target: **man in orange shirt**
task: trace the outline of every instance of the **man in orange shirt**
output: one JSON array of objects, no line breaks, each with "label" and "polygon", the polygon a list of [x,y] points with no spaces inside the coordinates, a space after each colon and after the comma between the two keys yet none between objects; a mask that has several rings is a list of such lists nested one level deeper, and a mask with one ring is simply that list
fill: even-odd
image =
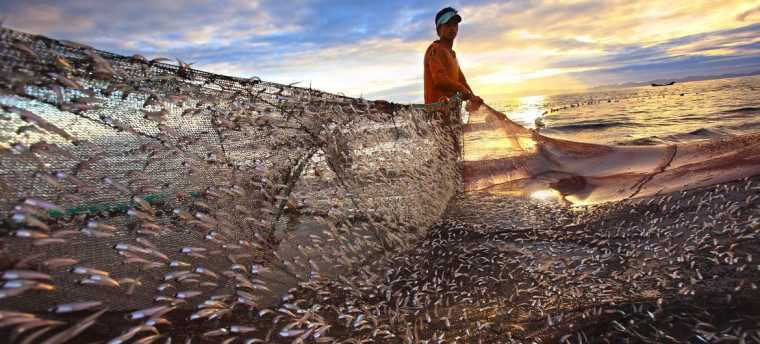
[{"label": "man in orange shirt", "polygon": [[476,96],[468,84],[459,66],[453,47],[453,42],[458,32],[458,25],[461,19],[456,10],[448,6],[438,12],[435,19],[437,33],[440,39],[433,42],[426,51],[424,61],[424,87],[425,105],[445,100],[461,92],[463,99],[469,101],[468,110],[477,108],[483,101],[480,97]]}]

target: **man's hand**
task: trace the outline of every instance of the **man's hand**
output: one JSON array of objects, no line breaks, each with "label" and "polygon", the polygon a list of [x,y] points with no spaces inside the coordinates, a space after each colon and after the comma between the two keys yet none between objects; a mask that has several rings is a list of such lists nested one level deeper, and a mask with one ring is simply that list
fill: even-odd
[{"label": "man's hand", "polygon": [[483,102],[482,98],[473,94],[469,97],[468,102],[465,108],[468,112],[472,112],[477,110]]}]

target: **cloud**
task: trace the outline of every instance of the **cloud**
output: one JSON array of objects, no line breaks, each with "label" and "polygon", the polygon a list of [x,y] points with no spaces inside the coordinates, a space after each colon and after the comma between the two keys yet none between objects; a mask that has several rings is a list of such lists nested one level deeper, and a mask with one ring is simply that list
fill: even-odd
[{"label": "cloud", "polygon": [[657,63],[648,63],[623,66],[569,74],[573,79],[583,81],[593,80],[596,85],[606,85],[630,82],[642,82],[657,79],[674,79],[688,76],[711,75],[752,72],[760,70],[760,55],[739,57],[735,56],[685,56],[668,58]]},{"label": "cloud", "polygon": [[[248,76],[256,75],[275,82],[289,83],[301,81],[308,85],[309,83],[322,90],[356,96],[374,94],[386,89],[391,89],[421,80],[422,74],[422,51],[415,52],[415,45],[395,40],[369,40],[361,43],[340,45],[307,52],[290,52],[284,55],[277,61],[266,59],[252,62],[249,67],[243,67],[238,64],[226,62],[204,65],[202,69],[208,69],[215,72],[233,72]],[[388,65],[388,60],[395,61],[393,65]],[[288,63],[281,63],[284,59]]]},{"label": "cloud", "polygon": [[741,13],[737,16],[737,20],[740,21],[746,21],[751,18],[760,15],[760,5],[758,5],[758,6]]},{"label": "cloud", "polygon": [[754,1],[666,0],[632,1],[627,0],[587,1],[511,0],[447,1],[397,0],[370,2],[347,0],[259,0],[184,1],[162,0],[106,1],[72,0],[63,2],[48,0],[0,2],[0,12],[7,14],[6,25],[21,30],[84,43],[121,54],[176,57],[209,71],[245,77],[257,76],[265,80],[287,83],[301,81],[316,88],[356,96],[386,98],[399,101],[422,101],[422,54],[429,43],[436,38],[433,19],[438,9],[451,5],[459,9],[463,19],[455,48],[464,71],[476,92],[490,94],[539,91],[542,84],[578,88],[620,80],[655,77],[667,70],[677,73],[706,73],[709,69],[731,69],[732,64],[759,55],[760,7]]},{"label": "cloud", "polygon": [[[620,79],[607,74],[629,65],[648,66],[637,70],[638,74],[624,74],[629,78],[641,78],[656,77],[660,71],[657,67],[659,63],[677,73],[697,69],[670,63],[674,59],[686,56],[709,56],[716,55],[739,56],[759,54],[753,47],[760,31],[757,25],[736,19],[737,15],[748,10],[753,5],[740,1],[652,1],[642,2],[620,1],[577,1],[561,2],[513,1],[472,7],[462,11],[464,16],[479,23],[466,26],[463,21],[461,38],[458,48],[464,64],[477,75],[472,86],[494,93],[518,90],[518,83],[531,90],[530,85],[542,80],[548,85],[563,83],[570,85],[594,85]],[[566,77],[544,77],[554,72],[579,82],[569,82]],[[594,76],[598,78],[585,77],[578,79],[579,75]],[[741,16],[745,21],[749,16]],[[686,63],[693,60],[683,59]]]},{"label": "cloud", "polygon": [[8,17],[7,25],[21,30],[84,42],[105,49],[118,49],[123,46],[137,47],[140,52],[168,53],[185,48],[223,47],[256,37],[265,37],[299,30],[298,23],[291,20],[298,18],[298,11],[293,11],[287,16],[279,16],[283,9],[274,5],[264,8],[262,3],[230,0],[211,3],[197,0],[179,2],[166,0],[144,1],[110,1],[94,2],[86,0],[76,0],[64,2],[31,0],[22,2],[10,2],[0,5],[0,10],[14,15]]}]

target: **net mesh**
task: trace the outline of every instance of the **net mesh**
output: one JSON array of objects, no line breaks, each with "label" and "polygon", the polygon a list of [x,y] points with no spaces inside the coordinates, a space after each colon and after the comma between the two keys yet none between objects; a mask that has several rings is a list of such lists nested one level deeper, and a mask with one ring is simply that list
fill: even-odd
[{"label": "net mesh", "polygon": [[667,145],[627,146],[613,146],[556,139],[542,135],[538,131],[527,129],[509,119],[503,114],[485,105],[469,114],[469,123],[464,129],[464,187],[465,191],[486,190],[498,193],[509,193],[517,195],[530,195],[537,192],[552,195],[574,205],[594,204],[650,196],[731,181],[760,173],[760,146],[757,133],[711,141],[697,141]]},{"label": "net mesh", "polygon": [[[192,69],[186,64],[115,55],[80,45],[3,29],[0,33],[0,76],[2,132],[0,183],[3,195],[0,206],[6,225],[4,269],[13,272],[39,271],[54,280],[17,277],[30,283],[22,288],[35,296],[35,303],[23,296],[0,299],[1,308],[37,313],[65,303],[100,300],[112,311],[136,310],[153,305],[159,297],[190,309],[211,295],[235,295],[236,288],[261,288],[261,293],[239,302],[270,303],[290,287],[320,275],[349,270],[378,252],[401,249],[441,215],[458,186],[457,150],[453,142],[457,128],[450,116],[458,116],[455,106],[431,110],[344,97],[303,88],[212,74]],[[253,277],[275,284],[271,287],[250,285]],[[302,249],[322,242],[322,248]],[[42,293],[48,284],[56,290]]]}]

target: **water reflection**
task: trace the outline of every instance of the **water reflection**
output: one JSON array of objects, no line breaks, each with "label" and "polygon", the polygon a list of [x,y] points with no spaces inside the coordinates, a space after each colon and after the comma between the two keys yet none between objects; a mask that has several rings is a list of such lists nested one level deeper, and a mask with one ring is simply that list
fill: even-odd
[{"label": "water reflection", "polygon": [[528,128],[537,128],[536,122],[546,113],[546,97],[542,94],[537,96],[527,96],[518,98],[518,104],[516,108],[509,113],[510,118]]},{"label": "water reflection", "polygon": [[540,133],[555,138],[601,144],[647,145],[688,142],[693,140],[724,138],[757,132],[760,127],[760,107],[757,100],[757,91],[760,87],[760,76],[747,77],[679,83],[673,86],[652,88],[648,85],[640,87],[582,92],[572,94],[537,96],[490,100],[497,110],[504,112],[511,119],[528,128],[536,128],[535,121],[539,120],[547,123]]},{"label": "water reflection", "polygon": [[562,196],[558,191],[551,189],[546,189],[542,190],[536,191],[530,194],[530,197],[538,200],[545,201],[559,200],[563,197]]}]

